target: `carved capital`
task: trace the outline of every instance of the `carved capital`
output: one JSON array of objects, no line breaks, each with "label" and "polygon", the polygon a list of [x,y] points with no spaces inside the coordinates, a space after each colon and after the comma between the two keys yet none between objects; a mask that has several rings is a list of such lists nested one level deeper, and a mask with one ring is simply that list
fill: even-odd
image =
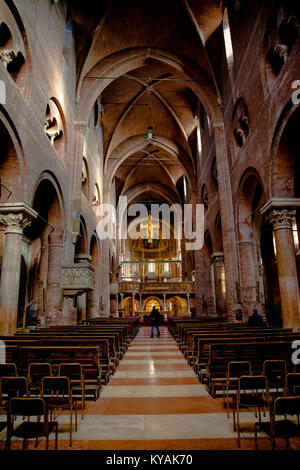
[{"label": "carved capital", "polygon": [[7,68],[8,65],[16,58],[16,54],[14,50],[12,49],[8,50],[5,50],[1,52],[0,53],[0,59],[3,63],[6,68]]},{"label": "carved capital", "polygon": [[224,267],[224,257],[223,253],[219,252],[215,252],[217,253],[213,253],[211,257],[212,257],[212,261],[213,265],[217,268],[220,267]]},{"label": "carved capital", "polygon": [[285,209],[281,210],[277,210],[273,209],[266,217],[267,221],[272,225],[274,231],[280,229],[292,229],[292,219],[295,215],[295,210],[291,210]]},{"label": "carved capital", "polygon": [[31,218],[21,213],[9,213],[5,214],[0,214],[0,223],[6,226],[6,232],[22,234],[24,229],[31,224]]}]

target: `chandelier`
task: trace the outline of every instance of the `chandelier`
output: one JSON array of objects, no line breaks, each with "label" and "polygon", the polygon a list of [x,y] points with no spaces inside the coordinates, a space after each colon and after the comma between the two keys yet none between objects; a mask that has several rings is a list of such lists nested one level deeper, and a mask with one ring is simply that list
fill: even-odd
[{"label": "chandelier", "polygon": [[151,142],[157,140],[157,138],[153,131],[153,130],[152,126],[149,126],[146,133],[144,137],[146,141],[150,141]]}]

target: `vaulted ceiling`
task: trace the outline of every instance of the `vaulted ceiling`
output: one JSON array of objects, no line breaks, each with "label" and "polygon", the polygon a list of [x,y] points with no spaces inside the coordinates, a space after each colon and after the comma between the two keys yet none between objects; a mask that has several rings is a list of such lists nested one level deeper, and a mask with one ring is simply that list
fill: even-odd
[{"label": "vaulted ceiling", "polygon": [[[183,78],[184,68],[181,64],[182,73],[174,73],[174,67],[170,66],[167,60],[159,61],[159,51],[175,54],[184,63],[193,64],[214,87],[215,80],[212,63],[205,45],[222,21],[222,10],[216,0],[154,0],[150,1],[138,0],[105,0],[98,2],[73,0],[68,2],[74,27],[77,65],[77,92],[79,97],[83,86],[99,84],[99,97],[103,108],[102,119],[105,166],[115,164],[114,175],[116,179],[118,196],[139,187],[146,197],[158,198],[158,192],[151,191],[151,184],[155,182],[159,185],[161,194],[173,193],[173,201],[182,200],[181,178],[187,174],[195,178],[196,172],[195,150],[197,118],[199,107],[199,101],[189,81]],[[149,48],[149,53],[144,62],[123,71],[120,65],[127,52],[139,48]],[[118,74],[112,71],[110,76],[97,75],[102,65],[120,55]],[[150,125],[157,138],[148,143],[143,137]],[[117,161],[126,142],[133,142],[126,147],[126,159]],[[155,59],[150,53],[152,49],[156,50]],[[173,146],[179,149],[174,157]],[[199,78],[196,85],[201,86]]]}]

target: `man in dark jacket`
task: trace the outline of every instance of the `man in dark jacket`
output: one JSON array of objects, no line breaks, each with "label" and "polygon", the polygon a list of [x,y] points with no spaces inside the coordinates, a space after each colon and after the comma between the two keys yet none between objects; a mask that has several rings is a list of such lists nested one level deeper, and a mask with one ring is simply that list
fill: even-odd
[{"label": "man in dark jacket", "polygon": [[263,326],[263,318],[259,315],[257,310],[255,309],[254,308],[253,313],[248,319],[248,326],[256,327],[257,326]]},{"label": "man in dark jacket", "polygon": [[158,310],[154,307],[153,308],[149,317],[151,321],[151,338],[153,338],[154,331],[154,327],[156,328],[157,332],[157,336],[160,336],[159,323],[160,319],[160,315]]}]

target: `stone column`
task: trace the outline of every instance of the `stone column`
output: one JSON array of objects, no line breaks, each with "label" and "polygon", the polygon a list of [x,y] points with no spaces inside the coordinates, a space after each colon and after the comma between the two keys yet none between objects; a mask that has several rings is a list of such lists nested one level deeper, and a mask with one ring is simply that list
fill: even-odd
[{"label": "stone column", "polygon": [[134,316],[135,308],[135,290],[132,294],[132,316]]},{"label": "stone column", "polygon": [[95,276],[94,289],[88,292],[87,299],[87,313],[88,319],[92,318],[96,318],[99,317],[99,300],[100,296],[99,275],[99,268],[95,266]]},{"label": "stone column", "polygon": [[272,224],[276,246],[276,253],[281,303],[281,310],[283,326],[292,328],[299,327],[300,321],[300,305],[299,286],[297,274],[295,251],[292,230],[292,219],[296,211],[286,209],[280,210],[273,209],[266,218]]},{"label": "stone column", "polygon": [[190,307],[190,294],[188,293],[186,294],[187,302],[187,312],[188,316],[191,316]]},{"label": "stone column", "polygon": [[253,309],[259,309],[259,314],[261,309],[257,298],[257,286],[258,274],[256,265],[255,261],[255,257],[257,257],[257,253],[255,251],[253,242],[250,239],[240,240],[239,243],[240,260],[241,278],[241,293],[244,317],[244,321],[247,321],[248,317],[253,313]]},{"label": "stone column", "polygon": [[224,257],[222,252],[216,252],[212,254],[212,259],[214,271],[214,280],[215,294],[216,310],[219,315],[224,315],[226,308],[226,294],[224,289],[225,287],[225,274],[224,261]]},{"label": "stone column", "polygon": [[47,279],[48,263],[48,244],[49,230],[48,225],[44,230],[41,237],[41,251],[39,272],[38,291],[38,301],[37,322],[37,326],[41,327],[45,326],[45,314],[46,292]]},{"label": "stone column", "polygon": [[57,325],[61,324],[62,320],[60,316],[61,279],[61,269],[63,246],[63,242],[62,233],[57,232],[53,232],[49,238],[48,266],[47,289],[46,311],[45,320],[46,326],[53,325]]},{"label": "stone column", "polygon": [[166,311],[166,295],[164,292],[163,297],[163,310]]},{"label": "stone column", "polygon": [[142,307],[143,309],[142,304],[142,295],[140,292],[139,297],[139,307],[140,311],[142,311]]},{"label": "stone column", "polygon": [[100,316],[109,317],[110,311],[110,287],[109,264],[109,246],[110,240],[106,239],[101,241],[101,246],[99,262],[99,267],[101,267],[100,278],[100,289],[102,300],[102,304],[103,310],[100,314]]},{"label": "stone column", "polygon": [[236,239],[234,213],[232,195],[232,187],[228,160],[224,127],[221,115],[220,122],[214,123],[215,146],[218,176],[218,184],[221,216],[222,236],[225,268],[226,290],[226,301],[228,321],[233,321],[235,317],[235,312],[238,307],[238,303],[236,287],[236,283],[239,279],[238,270],[237,243]]},{"label": "stone column", "polygon": [[116,317],[119,317],[119,295],[117,292],[116,297]]},{"label": "stone column", "polygon": [[23,229],[31,223],[31,218],[22,213],[9,213],[0,215],[0,223],[6,226],[3,252],[1,276],[0,291],[0,331],[1,335],[13,335],[16,329],[17,316],[18,312],[19,289],[21,261]]},{"label": "stone column", "polygon": [[204,303],[205,295],[205,287],[204,278],[205,268],[203,256],[203,250],[196,250],[195,253],[195,286],[196,308],[196,316],[199,317],[206,314]]}]

